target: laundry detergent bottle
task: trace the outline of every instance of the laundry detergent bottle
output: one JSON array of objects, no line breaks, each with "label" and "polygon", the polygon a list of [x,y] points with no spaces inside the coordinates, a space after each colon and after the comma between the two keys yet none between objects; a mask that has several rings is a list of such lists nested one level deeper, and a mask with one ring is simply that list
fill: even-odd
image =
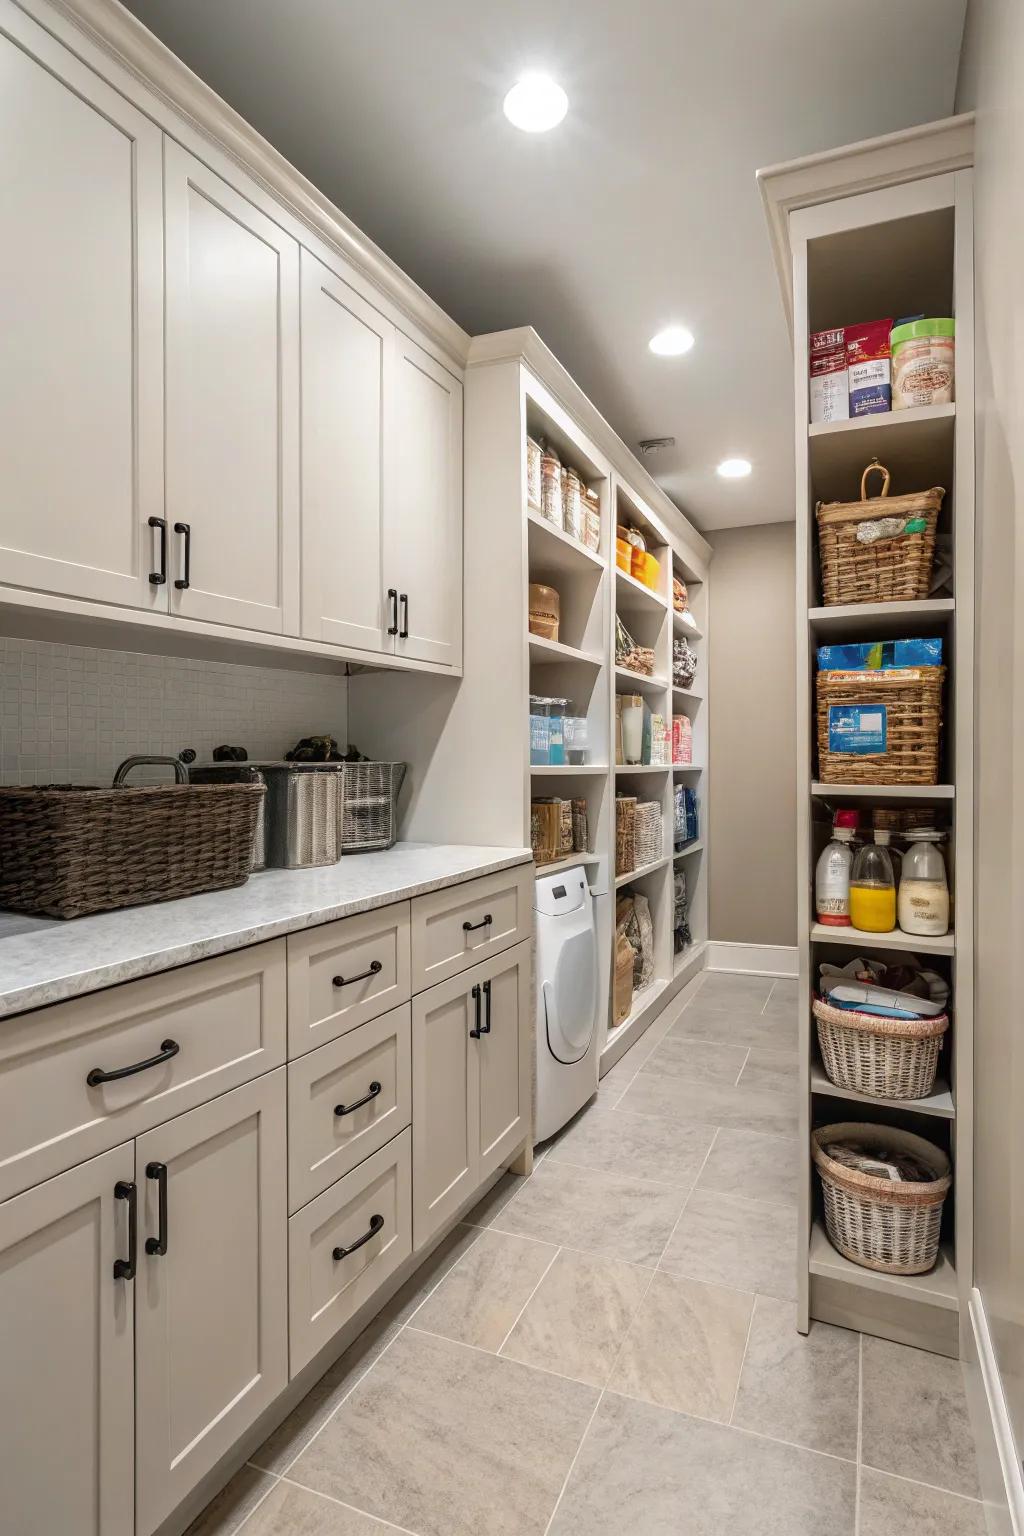
[{"label": "laundry detergent bottle", "polygon": [[851,927],[850,906],[850,881],[854,854],[853,843],[858,824],[857,810],[841,810],[835,812],[832,837],[817,861],[815,876],[815,902],[817,921],[828,926]]}]

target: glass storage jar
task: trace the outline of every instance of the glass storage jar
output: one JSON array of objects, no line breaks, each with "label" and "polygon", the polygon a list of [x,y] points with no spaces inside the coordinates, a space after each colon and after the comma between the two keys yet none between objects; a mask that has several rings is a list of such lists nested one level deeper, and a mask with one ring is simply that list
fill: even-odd
[{"label": "glass storage jar", "polygon": [[563,529],[569,536],[583,543],[585,533],[582,495],[583,491],[582,482],[574,470],[567,467],[562,470],[562,495]]},{"label": "glass storage jar", "polygon": [[542,465],[543,451],[539,442],[527,435],[526,443],[527,495],[528,504],[534,509],[540,512],[542,505]]},{"label": "glass storage jar", "polygon": [[909,846],[904,856],[898,896],[899,925],[908,934],[939,936],[948,933],[950,904],[946,868],[940,846],[944,834],[932,828],[914,828],[907,831]]},{"label": "glass storage jar", "polygon": [[562,492],[561,480],[562,468],[557,454],[548,447],[542,457],[542,466],[541,511],[543,516],[557,528],[563,529]]},{"label": "glass storage jar", "polygon": [[887,849],[874,842],[867,842],[858,849],[854,858],[850,879],[849,914],[852,927],[865,932],[888,932],[894,930],[896,923],[896,891],[892,863]]}]

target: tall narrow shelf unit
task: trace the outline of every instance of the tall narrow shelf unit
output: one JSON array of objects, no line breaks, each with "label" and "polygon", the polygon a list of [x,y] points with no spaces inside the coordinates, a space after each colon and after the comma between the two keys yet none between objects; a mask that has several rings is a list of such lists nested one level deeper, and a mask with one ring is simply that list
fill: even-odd
[{"label": "tall narrow shelf unit", "polygon": [[[530,842],[531,801],[540,796],[585,799],[589,849],[538,868],[538,875],[583,863],[594,899],[601,973],[597,1023],[603,1073],[642,1032],[683,984],[704,965],[707,934],[705,824],[707,759],[706,647],[709,546],[663,493],[532,331],[522,330],[475,338],[471,347],[465,393],[466,485],[466,668],[445,727],[445,750],[460,752],[459,780],[468,790],[461,808],[465,839],[500,844]],[[547,521],[527,496],[526,435],[545,440],[600,498],[600,546],[594,552]],[[615,697],[635,691],[671,726],[673,710],[694,720],[694,765],[685,769],[615,766]],[[616,899],[629,884],[648,896],[654,931],[654,980],[637,994],[629,1018],[612,1029],[612,956]],[[530,765],[529,695],[571,699],[574,713],[588,719],[588,760],[584,765]],[[629,877],[617,878],[615,864],[615,798],[617,790],[660,802],[663,815],[663,852]],[[690,942],[682,956],[673,952],[673,783],[682,776],[701,798],[701,837],[681,854],[690,884]],[[695,625],[686,629],[700,663],[692,692],[672,689],[672,639],[678,623],[671,602],[673,573],[681,575],[689,587]],[[661,567],[658,587],[650,590],[615,567],[615,526],[623,520],[642,530]],[[528,586],[537,581],[556,588],[561,601],[558,642],[537,638],[528,631]],[[638,643],[655,648],[654,675],[645,679],[615,665],[615,616],[619,612]]]},{"label": "tall narrow shelf unit", "polygon": [[[800,1131],[804,1153],[798,1244],[798,1324],[806,1332],[811,1319],[825,1320],[956,1357],[972,1274],[972,1128],[973,924],[972,861],[974,517],[972,184],[970,138],[961,119],[760,174],[777,255],[789,256],[783,295],[790,300],[795,359],[798,714],[798,862],[799,1012],[801,1062]],[[819,782],[815,762],[815,676],[817,647],[823,643],[937,635],[943,638],[947,673],[940,783],[935,786],[835,786]],[[903,1126],[945,1148],[953,1163],[954,1185],[944,1208],[940,1260],[929,1274],[905,1277],[871,1271],[842,1257],[829,1242],[809,1146],[812,1128],[846,1119]],[[830,1083],[822,1067],[810,1005],[822,960],[844,963],[859,953],[884,958],[907,952],[946,975],[952,984],[951,1019],[934,1091],[926,1100],[897,1102],[846,1092]],[[822,927],[814,921],[813,874],[835,807],[920,807],[923,819],[941,815],[950,823],[951,932],[932,939]],[[874,457],[890,469],[895,493],[940,485],[946,489],[938,536],[948,538],[953,574],[948,588],[922,601],[823,607],[817,565],[816,502],[857,499],[861,471]],[[956,403],[808,425],[809,333],[862,320],[916,313],[956,316]]]}]

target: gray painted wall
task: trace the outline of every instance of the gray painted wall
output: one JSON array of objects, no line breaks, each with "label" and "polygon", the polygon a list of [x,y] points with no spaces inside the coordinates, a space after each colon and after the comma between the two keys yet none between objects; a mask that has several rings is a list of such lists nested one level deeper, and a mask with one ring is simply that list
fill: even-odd
[{"label": "gray painted wall", "polygon": [[975,1282],[982,1294],[1019,1452],[1024,1454],[1024,1023],[1018,955],[1024,923],[1024,438],[1024,100],[1024,9],[1019,0],[970,0],[957,109],[977,111],[975,260],[976,266],[977,511],[978,541],[975,1023]]},{"label": "gray painted wall", "polygon": [[707,535],[714,549],[710,586],[711,632],[710,657],[710,937],[717,940],[784,945],[796,944],[795,770],[795,523],[789,522],[715,531]]}]

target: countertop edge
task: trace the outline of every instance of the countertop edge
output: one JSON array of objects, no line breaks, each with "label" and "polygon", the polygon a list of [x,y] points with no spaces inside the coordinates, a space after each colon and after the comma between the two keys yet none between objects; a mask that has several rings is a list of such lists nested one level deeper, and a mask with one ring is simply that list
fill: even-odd
[{"label": "countertop edge", "polygon": [[[0,1022],[32,1011],[248,947],[354,915],[393,904],[533,862],[530,849],[508,849],[508,857],[488,858],[470,868],[427,877],[369,894],[252,925],[178,943],[146,954],[130,955],[123,961],[102,963],[93,968],[50,977],[42,981],[0,990]],[[157,903],[147,909],[124,909],[128,912],[155,909]]]}]

